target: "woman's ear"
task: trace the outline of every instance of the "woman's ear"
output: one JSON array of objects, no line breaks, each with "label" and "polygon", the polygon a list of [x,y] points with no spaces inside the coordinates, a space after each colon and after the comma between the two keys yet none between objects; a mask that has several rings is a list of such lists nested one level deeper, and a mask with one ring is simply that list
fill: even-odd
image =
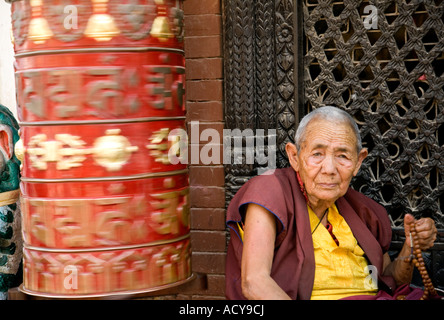
[{"label": "woman's ear", "polygon": [[287,143],[285,147],[286,152],[291,166],[295,171],[299,171],[298,156],[298,151],[296,146],[292,143]]},{"label": "woman's ear", "polygon": [[367,156],[368,154],[368,149],[363,147],[358,155],[358,161],[355,169],[353,173],[353,176],[356,176],[362,164],[362,163]]}]

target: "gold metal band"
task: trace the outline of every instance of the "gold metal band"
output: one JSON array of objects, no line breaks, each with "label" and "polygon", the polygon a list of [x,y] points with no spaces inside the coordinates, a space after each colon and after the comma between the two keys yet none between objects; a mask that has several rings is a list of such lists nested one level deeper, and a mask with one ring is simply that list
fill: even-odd
[{"label": "gold metal band", "polygon": [[19,122],[19,126],[47,126],[68,125],[84,125],[107,124],[116,124],[135,123],[146,122],[167,121],[184,120],[187,118],[184,116],[178,116],[176,117],[148,117],[140,118],[120,119],[98,120],[87,120],[65,121],[47,121]]},{"label": "gold metal band", "polygon": [[108,53],[131,52],[146,52],[155,51],[175,53],[179,54],[184,55],[184,50],[173,48],[151,47],[105,47],[103,48],[73,48],[69,49],[47,50],[40,50],[36,51],[26,52],[15,54],[15,58],[20,58],[38,55],[63,54],[78,53]]},{"label": "gold metal band", "polygon": [[177,242],[190,238],[190,234],[189,233],[180,237],[172,239],[155,241],[147,243],[133,245],[121,246],[97,247],[93,248],[81,249],[54,248],[46,248],[42,247],[30,246],[25,243],[22,244],[24,248],[36,251],[42,252],[65,253],[76,253],[97,252],[108,251],[127,250],[143,248],[156,246],[165,245]]},{"label": "gold metal band", "polygon": [[122,176],[100,177],[76,178],[58,179],[45,179],[31,178],[21,177],[21,182],[34,183],[55,183],[78,182],[91,182],[114,181],[119,181],[136,180],[150,178],[154,178],[171,176],[185,174],[189,173],[187,168],[182,170],[178,170],[166,172],[152,173],[148,173],[126,176]]},{"label": "gold metal band", "polygon": [[184,279],[168,284],[153,287],[145,289],[140,289],[120,291],[116,291],[104,293],[92,294],[79,294],[75,295],[61,294],[54,294],[43,292],[30,290],[24,287],[23,283],[19,286],[19,290],[24,293],[30,295],[34,296],[47,298],[70,299],[89,299],[94,298],[123,296],[130,295],[134,295],[153,292],[167,289],[176,287],[191,281],[196,278],[196,274],[191,274],[190,276]]}]

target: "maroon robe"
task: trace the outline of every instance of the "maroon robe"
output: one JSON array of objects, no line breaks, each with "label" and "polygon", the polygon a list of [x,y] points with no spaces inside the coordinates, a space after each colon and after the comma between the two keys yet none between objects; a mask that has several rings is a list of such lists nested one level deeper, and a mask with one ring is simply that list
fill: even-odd
[{"label": "maroon robe", "polygon": [[[277,231],[274,258],[271,270],[271,276],[284,291],[293,299],[310,299],[314,281],[315,265],[314,252],[309,217],[306,201],[300,189],[295,171],[291,168],[276,169],[274,174],[257,176],[251,179],[236,193],[227,210],[227,224],[230,228],[230,241],[227,254],[226,267],[226,295],[228,299],[245,299],[241,290],[241,260],[243,244],[238,234],[237,222],[243,221],[247,203],[255,203],[262,206],[275,215],[277,223]],[[390,222],[386,210],[374,201],[360,193],[350,188],[345,195],[335,202],[339,212],[347,222],[370,264],[376,266],[378,272],[379,288],[383,287],[387,290],[392,290],[396,287],[393,278],[381,275],[383,266],[383,255],[389,248],[392,234]]]}]

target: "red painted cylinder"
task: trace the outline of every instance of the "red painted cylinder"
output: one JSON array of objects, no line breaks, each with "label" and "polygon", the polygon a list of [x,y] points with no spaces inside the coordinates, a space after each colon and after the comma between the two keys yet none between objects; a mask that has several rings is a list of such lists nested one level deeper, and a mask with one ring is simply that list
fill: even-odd
[{"label": "red painted cylinder", "polygon": [[16,56],[16,81],[21,140],[23,145],[21,193],[24,245],[24,280],[21,290],[28,294],[51,297],[89,297],[152,291],[186,282],[191,278],[189,233],[190,229],[188,194],[189,187],[187,167],[180,158],[179,142],[184,139],[185,125],[184,94],[185,75],[182,22],[183,18],[182,0],[22,0],[12,2],[13,33]]}]

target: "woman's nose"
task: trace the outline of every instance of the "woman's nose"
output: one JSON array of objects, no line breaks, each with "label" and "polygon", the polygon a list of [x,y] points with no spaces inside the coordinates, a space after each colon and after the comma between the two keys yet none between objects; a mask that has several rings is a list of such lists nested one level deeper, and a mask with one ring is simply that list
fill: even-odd
[{"label": "woman's nose", "polygon": [[322,164],[322,172],[328,174],[335,174],[337,170],[336,169],[336,165],[335,160],[333,156],[326,156],[323,161]]}]

